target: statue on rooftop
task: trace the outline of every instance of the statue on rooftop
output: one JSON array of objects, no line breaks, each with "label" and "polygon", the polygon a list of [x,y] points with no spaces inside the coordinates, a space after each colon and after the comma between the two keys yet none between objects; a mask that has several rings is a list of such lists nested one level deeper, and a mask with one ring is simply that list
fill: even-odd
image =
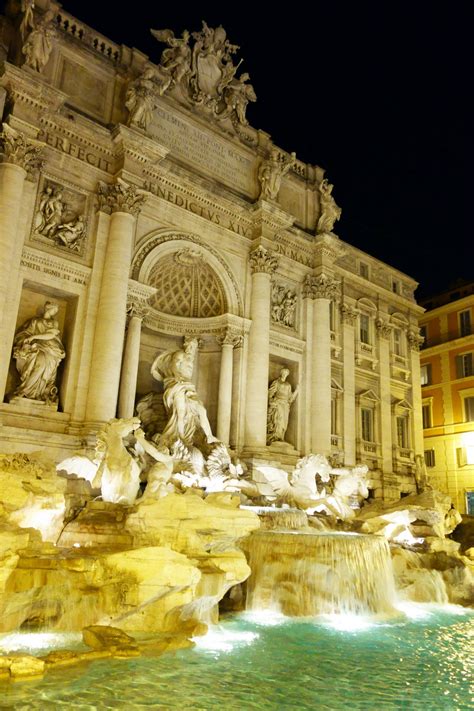
[{"label": "statue on rooftop", "polygon": [[53,46],[53,40],[56,34],[53,25],[53,19],[55,15],[55,11],[51,9],[45,13],[36,26],[32,29],[22,47],[22,52],[25,57],[25,65],[38,72],[42,71],[49,59]]},{"label": "statue on rooftop", "polygon": [[158,71],[161,84],[159,93],[172,92],[177,98],[197,107],[205,113],[220,120],[230,119],[237,133],[239,126],[249,125],[245,115],[248,103],[256,100],[256,95],[246,72],[237,78],[237,72],[242,60],[234,64],[233,56],[240,47],[229,43],[224,27],[211,28],[203,21],[201,31],[191,33],[185,29],[180,37],[176,37],[171,29],[150,30],[154,37],[159,41],[169,45],[163,50]]},{"label": "statue on rooftop", "polygon": [[125,97],[125,105],[129,112],[127,126],[135,126],[146,131],[152,118],[154,106],[155,85],[154,80],[156,76],[156,71],[152,68],[148,66],[139,77],[129,83]]},{"label": "statue on rooftop", "polygon": [[260,185],[260,198],[267,199],[276,200],[280,190],[282,178],[286,175],[296,162],[296,155],[293,151],[290,156],[285,157],[281,156],[278,148],[272,148],[269,158],[262,161],[258,170],[258,178]]},{"label": "statue on rooftop", "polygon": [[317,229],[317,234],[326,233],[331,233],[334,227],[334,223],[340,219],[342,210],[336,203],[334,198],[332,195],[333,185],[329,183],[327,179],[323,179],[319,185],[320,201],[320,215],[318,220]]}]

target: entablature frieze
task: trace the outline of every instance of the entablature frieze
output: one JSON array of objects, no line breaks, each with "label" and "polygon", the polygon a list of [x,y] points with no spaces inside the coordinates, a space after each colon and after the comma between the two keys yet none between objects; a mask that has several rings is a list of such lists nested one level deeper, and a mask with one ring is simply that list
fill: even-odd
[{"label": "entablature frieze", "polygon": [[23,250],[20,264],[23,269],[31,274],[44,274],[49,280],[51,277],[83,287],[89,283],[91,271],[90,267],[71,262],[70,260],[29,247],[24,247]]},{"label": "entablature frieze", "polygon": [[191,318],[172,316],[157,311],[153,309],[146,316],[144,320],[144,325],[154,331],[164,333],[175,336],[199,336],[209,335],[218,338],[223,338],[228,331],[237,336],[245,337],[250,332],[251,320],[231,314],[224,314],[219,316],[207,318]]},{"label": "entablature frieze", "polygon": [[305,352],[306,346],[306,341],[295,336],[283,333],[279,330],[271,329],[269,343],[270,341],[270,347],[273,351],[282,352],[289,352],[301,355]]},{"label": "entablature frieze", "polygon": [[236,210],[232,209],[230,201],[220,196],[218,198],[207,191],[192,188],[188,185],[179,184],[177,180],[172,180],[168,177],[153,175],[153,179],[144,179],[144,187],[151,195],[170,203],[210,222],[217,226],[227,229],[243,237],[251,239],[253,235],[253,229],[251,217],[245,213],[243,208],[240,204]]}]

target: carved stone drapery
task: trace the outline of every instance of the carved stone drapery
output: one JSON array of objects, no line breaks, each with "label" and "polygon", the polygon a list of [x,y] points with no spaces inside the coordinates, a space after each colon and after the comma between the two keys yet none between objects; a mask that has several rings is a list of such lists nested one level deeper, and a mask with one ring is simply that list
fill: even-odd
[{"label": "carved stone drapery", "polygon": [[305,298],[335,300],[339,296],[340,288],[339,282],[324,273],[317,276],[309,275],[306,276],[303,286],[303,294]]},{"label": "carved stone drapery", "polygon": [[410,350],[415,351],[419,351],[424,342],[425,338],[414,331],[409,330],[407,334],[407,338]]},{"label": "carved stone drapery", "polygon": [[388,322],[381,318],[376,318],[375,323],[376,329],[379,337],[387,339],[391,337],[390,336],[392,331],[392,326]]},{"label": "carved stone drapery", "polygon": [[350,305],[343,302],[340,306],[340,310],[342,322],[343,322],[353,325],[357,319],[358,311]]},{"label": "carved stone drapery", "polygon": [[23,134],[10,126],[4,122],[0,136],[1,151],[3,155],[2,162],[16,165],[29,172],[39,167],[40,163],[40,154],[45,144],[34,139],[28,138]]},{"label": "carved stone drapery", "polygon": [[272,275],[277,269],[279,262],[277,258],[268,250],[261,246],[259,246],[250,252],[249,257],[249,261],[252,274],[257,273],[266,273]]},{"label": "carved stone drapery", "polygon": [[146,193],[135,186],[127,183],[119,178],[115,183],[109,184],[99,181],[97,196],[99,204],[99,210],[111,214],[115,212],[122,212],[131,214],[136,217],[140,212],[147,197]]}]

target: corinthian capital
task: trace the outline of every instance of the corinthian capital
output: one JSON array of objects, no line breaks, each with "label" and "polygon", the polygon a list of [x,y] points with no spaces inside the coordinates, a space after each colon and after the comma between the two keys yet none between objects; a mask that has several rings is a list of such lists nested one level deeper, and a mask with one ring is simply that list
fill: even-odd
[{"label": "corinthian capital", "polygon": [[343,302],[340,307],[341,318],[343,322],[350,324],[354,324],[357,318],[357,314],[358,314],[357,310],[350,305]]},{"label": "corinthian capital", "polygon": [[303,297],[314,299],[319,298],[331,299],[330,300],[336,299],[339,294],[339,283],[331,277],[325,274],[321,274],[317,276],[307,275],[303,284]]},{"label": "corinthian capital", "polygon": [[380,337],[387,339],[390,337],[392,330],[392,326],[388,322],[381,318],[377,318],[375,322],[376,329],[379,336]]},{"label": "corinthian capital", "polygon": [[237,347],[241,345],[243,341],[243,336],[234,329],[228,327],[223,333],[216,337],[217,342],[222,346],[226,345],[230,345],[233,347]]},{"label": "corinthian capital", "polygon": [[150,307],[148,303],[141,301],[135,300],[127,302],[127,315],[130,319],[134,317],[138,318],[143,319],[148,315],[150,311]]},{"label": "corinthian capital", "polygon": [[21,133],[4,122],[0,136],[1,149],[3,156],[3,162],[18,165],[28,172],[38,167],[40,160],[40,154],[44,146],[41,142],[26,137]]},{"label": "corinthian capital", "polygon": [[99,181],[98,192],[99,210],[110,214],[114,212],[125,212],[137,216],[142,208],[147,196],[145,192],[119,178],[115,183],[109,184]]},{"label": "corinthian capital", "polygon": [[261,246],[257,246],[250,254],[249,259],[252,274],[258,272],[266,273],[272,275],[278,267],[278,259],[268,250]]},{"label": "corinthian capital", "polygon": [[419,351],[425,340],[422,336],[415,332],[410,330],[407,334],[407,338],[410,350]]}]

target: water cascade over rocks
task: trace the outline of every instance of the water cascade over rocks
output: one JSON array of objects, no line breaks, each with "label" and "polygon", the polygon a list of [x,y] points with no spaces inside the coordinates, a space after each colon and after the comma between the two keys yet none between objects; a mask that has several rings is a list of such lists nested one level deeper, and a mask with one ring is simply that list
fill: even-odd
[{"label": "water cascade over rocks", "polygon": [[251,535],[247,543],[250,566],[252,573],[247,583],[247,594],[246,607],[251,610],[263,609],[270,610],[289,616],[312,616],[324,614],[390,614],[394,612],[395,589],[389,545],[383,537],[340,532],[314,533],[308,531],[274,530],[259,530]]}]

